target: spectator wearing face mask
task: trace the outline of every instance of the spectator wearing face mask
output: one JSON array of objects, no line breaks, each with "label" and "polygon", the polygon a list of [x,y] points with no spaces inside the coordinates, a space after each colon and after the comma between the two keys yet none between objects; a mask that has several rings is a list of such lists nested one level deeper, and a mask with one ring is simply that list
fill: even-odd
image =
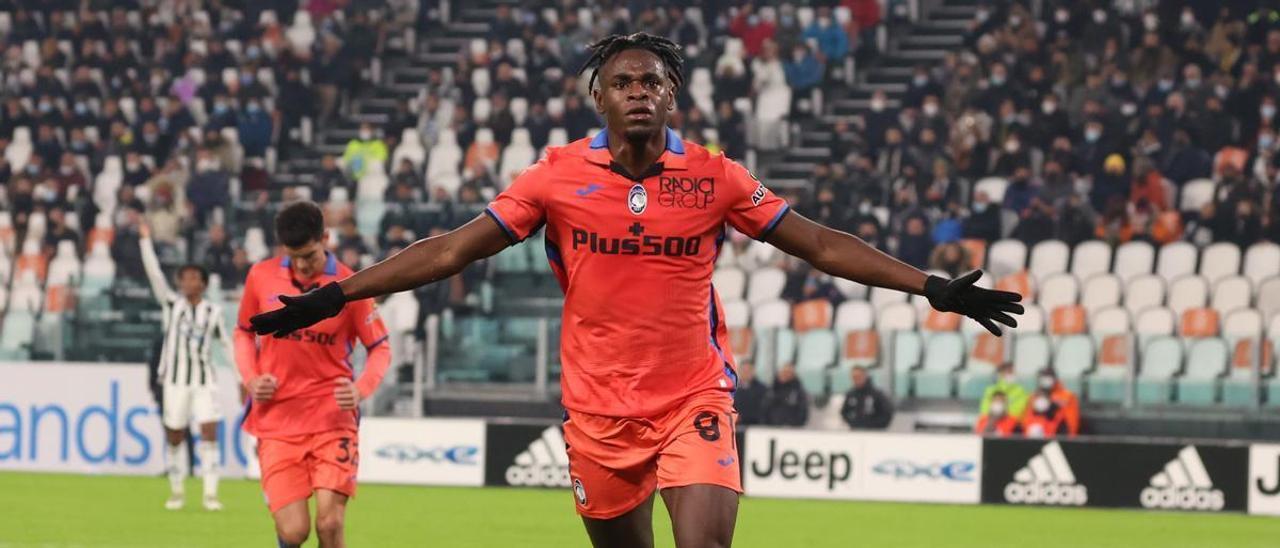
[{"label": "spectator wearing face mask", "polygon": [[1016,417],[1021,417],[1027,403],[1027,391],[1016,381],[1012,363],[1005,362],[998,367],[996,381],[985,389],[980,405],[980,414],[987,414],[996,394],[1001,394],[1007,404],[1009,414]]},{"label": "spectator wearing face mask", "polygon": [[739,364],[738,371],[738,383],[733,394],[734,406],[739,415],[738,423],[742,425],[751,425],[762,424],[764,417],[764,405],[769,389],[755,376],[755,369],[752,363],[748,361],[744,361]]},{"label": "spectator wearing face mask", "polygon": [[1064,432],[1072,437],[1080,432],[1080,405],[1077,396],[1062,383],[1052,368],[1045,368],[1038,373],[1037,380],[1037,387],[1039,391],[1045,393],[1048,397],[1061,411]]},{"label": "spectator wearing face mask", "polygon": [[342,158],[344,165],[353,178],[358,181],[364,174],[372,162],[385,163],[388,157],[387,147],[380,139],[376,138],[373,126],[368,123],[362,123],[359,130],[357,137],[348,142]]},{"label": "spectator wearing face mask", "polygon": [[993,242],[1001,238],[1001,224],[1000,211],[998,207],[992,207],[989,196],[983,191],[978,191],[974,196],[969,217],[962,222],[962,234],[965,239],[979,239],[989,242]]},{"label": "spectator wearing face mask", "polygon": [[1038,390],[1031,396],[1031,402],[1021,420],[1020,428],[1027,438],[1054,438],[1065,432],[1063,410],[1052,400],[1047,392],[1043,390]]},{"label": "spectator wearing face mask", "polygon": [[808,395],[796,376],[795,365],[788,363],[779,370],[776,380],[770,388],[764,402],[764,424],[776,426],[793,426],[800,427],[806,424],[808,417]]},{"label": "spectator wearing face mask", "polygon": [[273,122],[270,114],[263,109],[259,99],[253,98],[248,101],[243,112],[239,114],[237,122],[239,138],[247,157],[261,157],[265,155],[267,149],[271,144],[271,138],[273,130]]},{"label": "spectator wearing face mask", "polygon": [[854,367],[851,372],[853,387],[847,392],[841,411],[841,416],[851,429],[885,429],[891,423],[894,411],[892,402],[885,393],[874,385],[865,368],[861,367]]},{"label": "spectator wearing face mask", "polygon": [[975,426],[975,433],[985,436],[1004,437],[1010,437],[1021,431],[1019,422],[1010,411],[1006,395],[1002,392],[996,392],[991,395],[991,400],[981,413]]}]

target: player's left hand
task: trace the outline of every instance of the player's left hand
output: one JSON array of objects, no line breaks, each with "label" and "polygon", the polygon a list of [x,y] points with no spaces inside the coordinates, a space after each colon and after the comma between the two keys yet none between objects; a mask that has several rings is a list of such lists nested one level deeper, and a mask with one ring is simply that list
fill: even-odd
[{"label": "player's left hand", "polygon": [[270,334],[277,338],[282,338],[295,331],[312,325],[340,313],[346,302],[346,298],[338,282],[332,282],[299,296],[280,295],[279,299],[285,306],[279,309],[253,316],[250,320],[253,331],[260,336]]},{"label": "player's left hand", "polygon": [[982,276],[982,271],[975,270],[952,280],[930,275],[925,283],[924,292],[932,307],[940,311],[957,313],[972,318],[997,337],[1003,334],[996,322],[1012,327],[1017,327],[1017,321],[1009,314],[1022,314],[1024,310],[1023,306],[1017,303],[1023,298],[1019,293],[981,288],[973,285]]},{"label": "player's left hand", "polygon": [[361,397],[358,389],[353,381],[347,378],[341,378],[336,381],[336,386],[334,390],[334,394],[340,409],[345,410],[351,410],[356,408],[361,401]]}]

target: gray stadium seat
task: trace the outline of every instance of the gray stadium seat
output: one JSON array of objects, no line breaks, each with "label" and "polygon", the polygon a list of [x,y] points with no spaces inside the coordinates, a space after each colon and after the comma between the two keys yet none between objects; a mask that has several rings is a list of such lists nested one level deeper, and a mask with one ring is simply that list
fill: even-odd
[{"label": "gray stadium seat", "polygon": [[1146,344],[1141,355],[1141,363],[1137,378],[1136,401],[1140,404],[1161,404],[1171,401],[1174,376],[1182,369],[1184,353],[1182,342],[1172,337],[1161,337],[1153,340]]},{"label": "gray stadium seat", "polygon": [[1179,403],[1199,405],[1210,405],[1216,403],[1218,381],[1226,372],[1229,360],[1229,349],[1225,340],[1218,338],[1204,338],[1192,342],[1188,351],[1186,372],[1176,380],[1177,391],[1176,398]]}]

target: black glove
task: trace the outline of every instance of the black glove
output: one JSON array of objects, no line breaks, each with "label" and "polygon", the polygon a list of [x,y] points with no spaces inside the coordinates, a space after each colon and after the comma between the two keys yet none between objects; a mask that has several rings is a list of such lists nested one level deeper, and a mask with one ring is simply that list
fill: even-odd
[{"label": "black glove", "polygon": [[924,295],[929,301],[932,307],[940,311],[957,313],[972,318],[997,337],[1003,333],[995,321],[1011,327],[1016,327],[1018,322],[1009,314],[1022,314],[1024,310],[1023,306],[1017,303],[1023,298],[1019,293],[986,289],[972,285],[982,276],[982,271],[974,270],[958,278],[950,280],[936,276],[929,276],[924,286]]},{"label": "black glove", "polygon": [[250,320],[252,330],[259,335],[271,334],[276,338],[282,338],[295,331],[312,325],[340,313],[346,302],[346,298],[338,282],[331,283],[298,296],[280,296],[280,300],[285,306],[279,309],[253,316]]}]

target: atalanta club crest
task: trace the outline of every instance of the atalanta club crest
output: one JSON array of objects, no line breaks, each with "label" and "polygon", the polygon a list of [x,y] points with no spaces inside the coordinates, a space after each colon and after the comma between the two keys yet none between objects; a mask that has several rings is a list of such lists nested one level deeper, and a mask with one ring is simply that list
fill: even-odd
[{"label": "atalanta club crest", "polygon": [[636,215],[642,214],[647,207],[647,193],[643,185],[636,183],[630,190],[628,194],[628,206],[631,212]]},{"label": "atalanta club crest", "polygon": [[584,486],[580,480],[575,478],[573,481],[573,491],[580,505],[586,506],[587,501],[587,497]]}]

